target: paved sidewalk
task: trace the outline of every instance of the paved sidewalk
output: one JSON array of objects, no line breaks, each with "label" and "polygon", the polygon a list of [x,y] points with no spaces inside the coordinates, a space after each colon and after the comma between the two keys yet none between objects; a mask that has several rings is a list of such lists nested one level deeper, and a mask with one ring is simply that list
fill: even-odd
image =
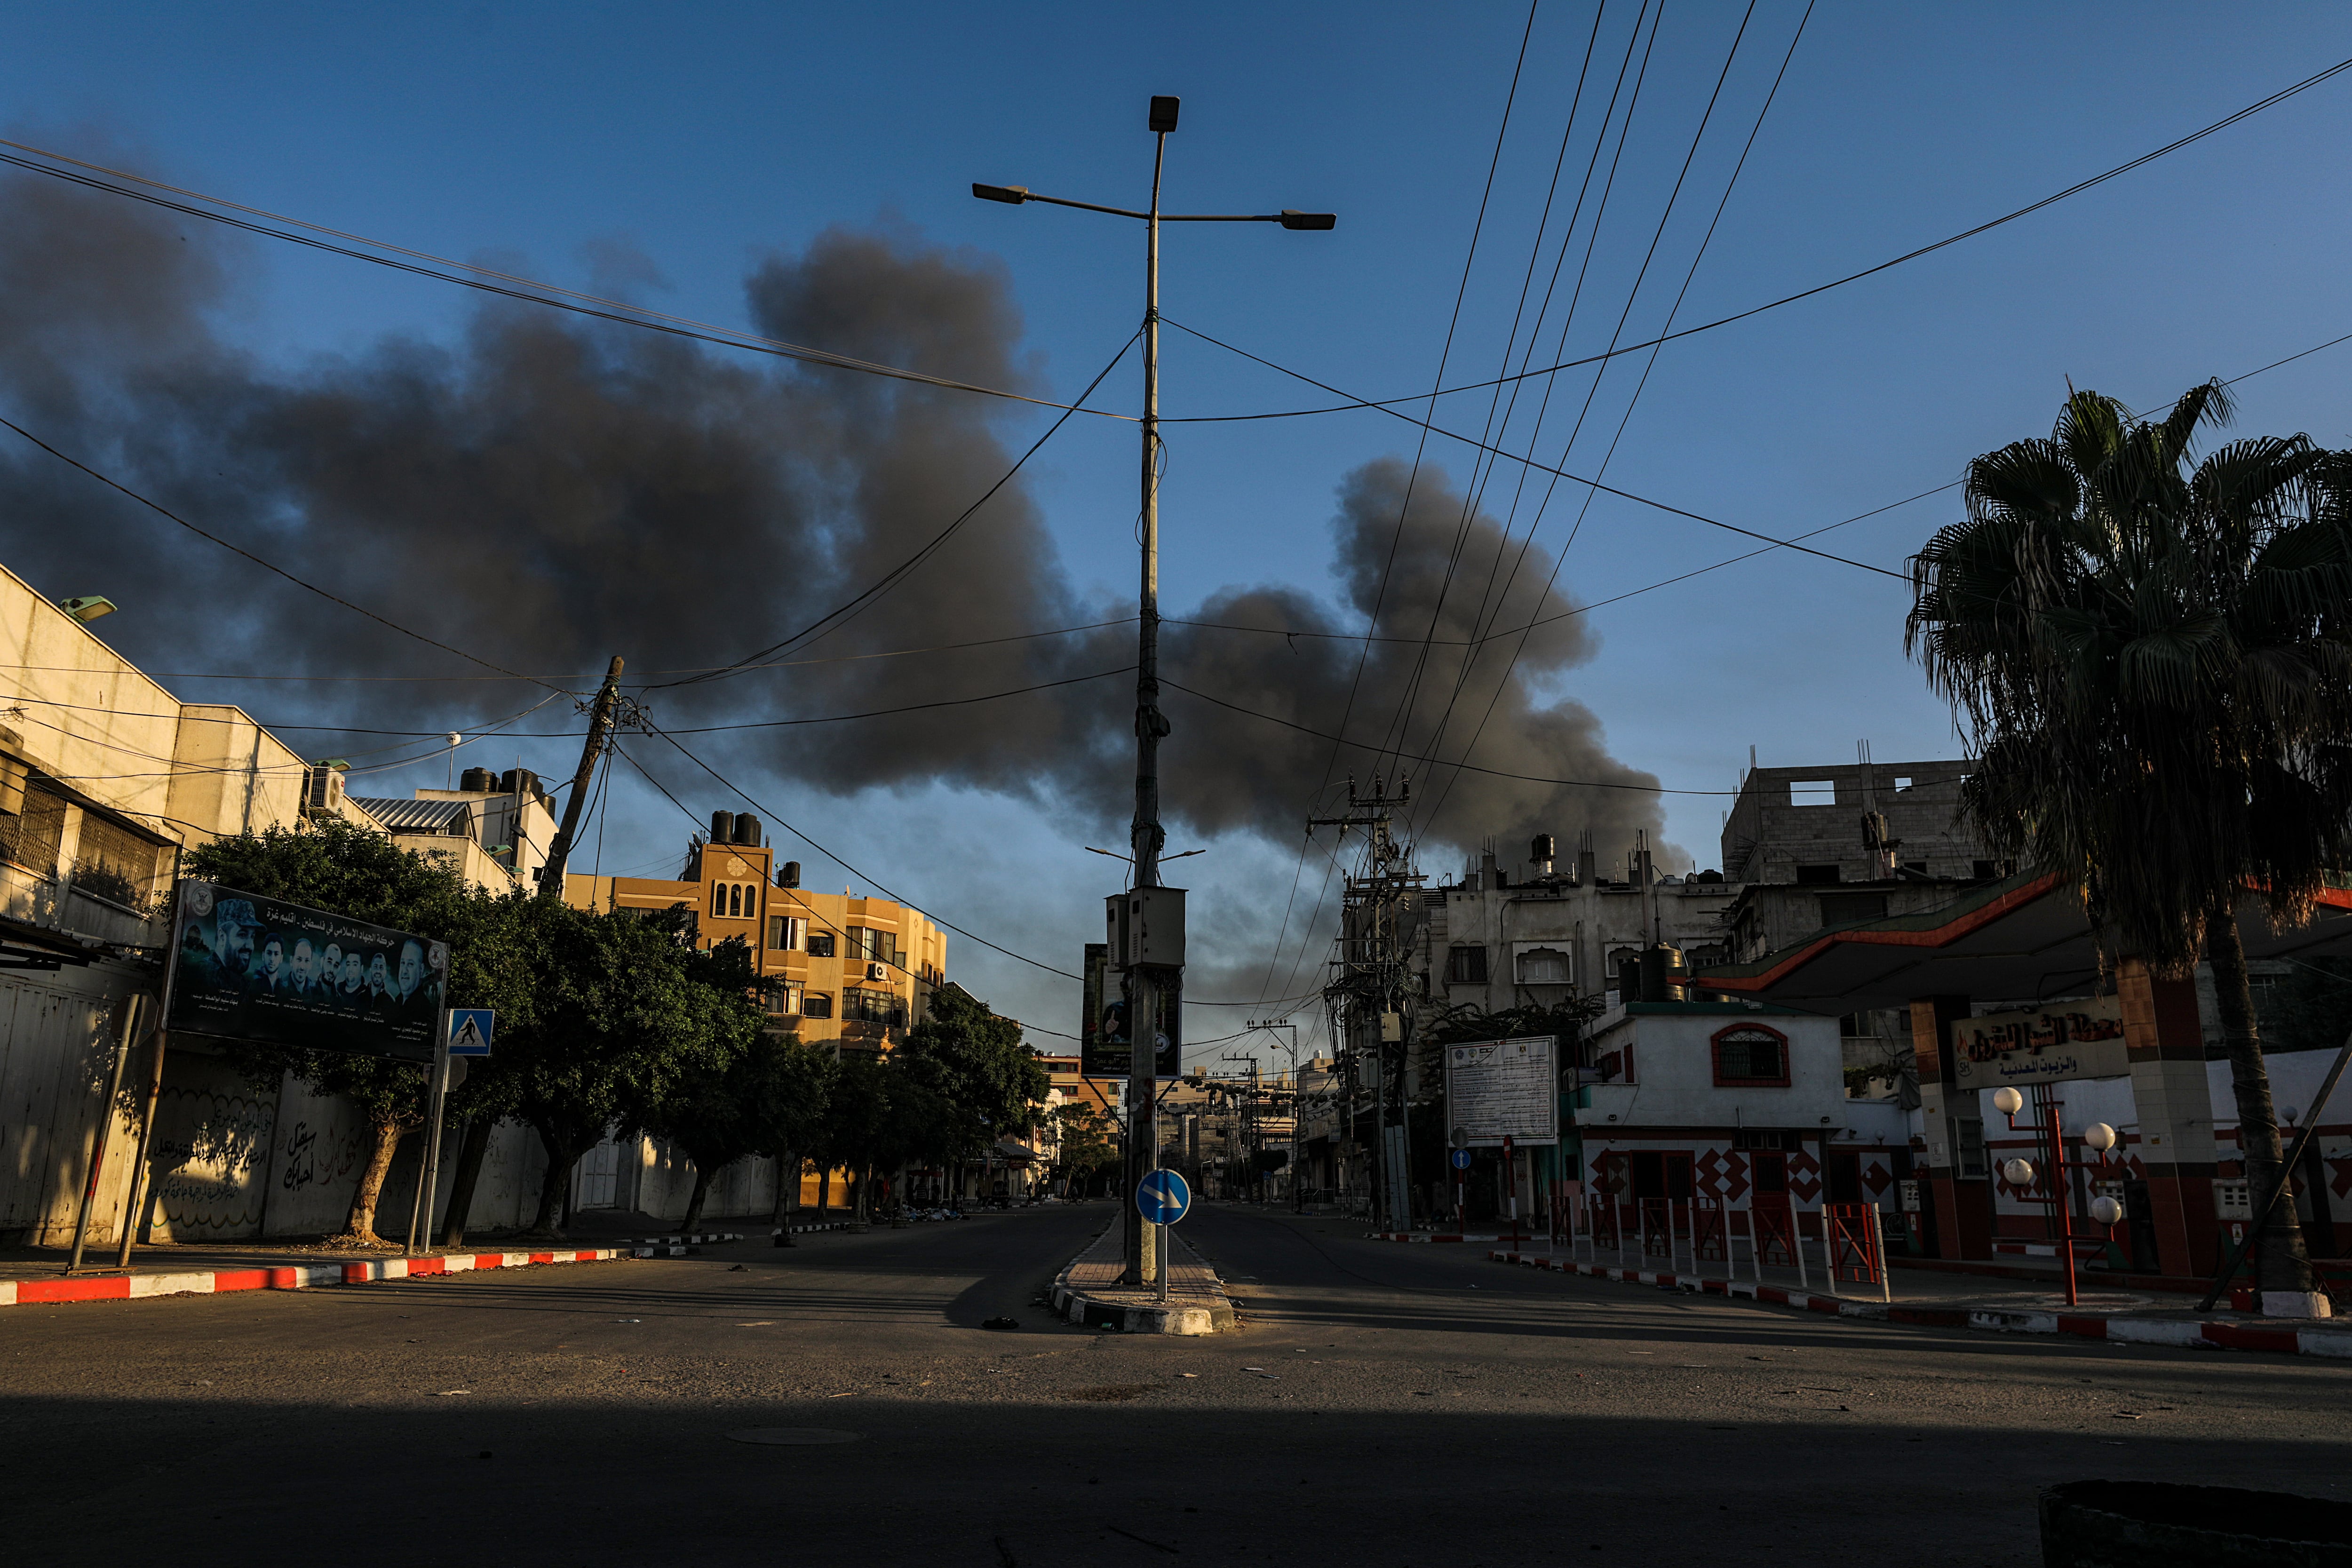
[{"label": "paved sidewalk", "polygon": [[[1559,1256],[1497,1249],[1487,1253],[1490,1261],[1785,1306],[1858,1321],[2008,1332],[2050,1333],[2129,1342],[2242,1349],[2352,1361],[2352,1320],[2286,1321],[2231,1313],[2203,1314],[2182,1310],[2177,1298],[2095,1289],[2078,1291],[2077,1304],[2067,1306],[2062,1294],[2033,1283],[2010,1284],[1964,1276],[1913,1275],[1886,1300],[1873,1288],[1848,1285],[1856,1294],[1841,1296],[1823,1284],[1810,1290],[1781,1284],[1632,1268]],[[1768,1276],[1794,1272],[1768,1268]]]},{"label": "paved sidewalk", "polygon": [[1121,1226],[1116,1220],[1060,1273],[1048,1295],[1055,1311],[1070,1322],[1131,1331],[1202,1335],[1234,1326],[1234,1308],[1214,1269],[1201,1260],[1189,1244],[1171,1229],[1160,1233],[1171,1243],[1168,1298],[1163,1304],[1156,1286],[1135,1287],[1120,1284],[1123,1272]]}]

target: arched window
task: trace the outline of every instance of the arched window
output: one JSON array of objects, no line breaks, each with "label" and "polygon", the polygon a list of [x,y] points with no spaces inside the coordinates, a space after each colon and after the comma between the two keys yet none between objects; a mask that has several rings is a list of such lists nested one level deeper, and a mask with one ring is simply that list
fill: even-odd
[{"label": "arched window", "polygon": [[725,884],[714,883],[712,889],[712,914],[714,918],[724,918],[727,911],[727,888]]},{"label": "arched window", "polygon": [[1570,962],[1568,952],[1549,948],[1535,948],[1520,953],[1518,961],[1520,984],[1529,985],[1549,984],[1565,985],[1571,982]]},{"label": "arched window", "polygon": [[742,913],[742,889],[740,885],[730,885],[729,914],[732,917],[740,917]]}]

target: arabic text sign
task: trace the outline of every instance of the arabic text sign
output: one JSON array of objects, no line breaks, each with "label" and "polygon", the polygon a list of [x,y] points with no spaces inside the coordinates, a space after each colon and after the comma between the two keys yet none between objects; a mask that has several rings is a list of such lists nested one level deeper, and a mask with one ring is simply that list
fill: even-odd
[{"label": "arabic text sign", "polygon": [[1462,1147],[1498,1147],[1507,1136],[1518,1145],[1556,1144],[1559,1141],[1558,1040],[1553,1036],[1450,1045],[1444,1047],[1450,1125],[1462,1130]]},{"label": "arabic text sign", "polygon": [[1956,1080],[1960,1087],[1985,1089],[2011,1085],[2129,1076],[2129,1064],[2118,1000],[2112,996],[1986,1015],[1952,1023]]},{"label": "arabic text sign", "polygon": [[449,955],[445,942],[191,879],[179,884],[167,1028],[290,1047],[351,1052],[429,1063],[437,1044]]}]

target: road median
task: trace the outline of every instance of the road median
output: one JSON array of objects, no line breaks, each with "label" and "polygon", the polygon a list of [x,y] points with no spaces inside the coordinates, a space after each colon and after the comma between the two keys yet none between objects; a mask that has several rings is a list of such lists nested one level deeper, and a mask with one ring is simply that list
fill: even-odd
[{"label": "road median", "polygon": [[1232,1329],[1236,1323],[1234,1307],[1217,1274],[1171,1229],[1160,1232],[1171,1244],[1169,1291],[1164,1304],[1155,1286],[1135,1287],[1119,1283],[1124,1271],[1119,1223],[1116,1220],[1059,1273],[1049,1292],[1049,1300],[1055,1314],[1072,1324],[1125,1331],[1200,1336]]}]

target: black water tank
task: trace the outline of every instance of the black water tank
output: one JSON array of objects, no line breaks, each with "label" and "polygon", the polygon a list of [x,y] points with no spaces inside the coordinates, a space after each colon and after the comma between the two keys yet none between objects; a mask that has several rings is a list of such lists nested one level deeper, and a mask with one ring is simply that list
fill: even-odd
[{"label": "black water tank", "polygon": [[762,842],[761,825],[756,815],[747,812],[736,815],[731,842],[740,846],[760,847]]},{"label": "black water tank", "polygon": [[733,813],[724,810],[716,810],[711,815],[710,842],[714,844],[726,844],[731,841],[735,817]]},{"label": "black water tank", "polygon": [[509,769],[499,776],[498,788],[500,793],[521,795],[527,798],[534,798],[544,795],[544,788],[538,775],[530,770]]},{"label": "black water tank", "polygon": [[1533,837],[1530,847],[1530,860],[1539,864],[1547,864],[1556,859],[1556,843],[1554,836],[1548,834],[1539,834]]},{"label": "black water tank", "polygon": [[799,861],[788,861],[783,863],[777,872],[777,885],[782,888],[797,889],[801,884],[802,868]]},{"label": "black water tank", "polygon": [[486,794],[492,793],[496,786],[493,776],[489,770],[477,767],[464,770],[460,776],[459,789],[467,792]]}]

